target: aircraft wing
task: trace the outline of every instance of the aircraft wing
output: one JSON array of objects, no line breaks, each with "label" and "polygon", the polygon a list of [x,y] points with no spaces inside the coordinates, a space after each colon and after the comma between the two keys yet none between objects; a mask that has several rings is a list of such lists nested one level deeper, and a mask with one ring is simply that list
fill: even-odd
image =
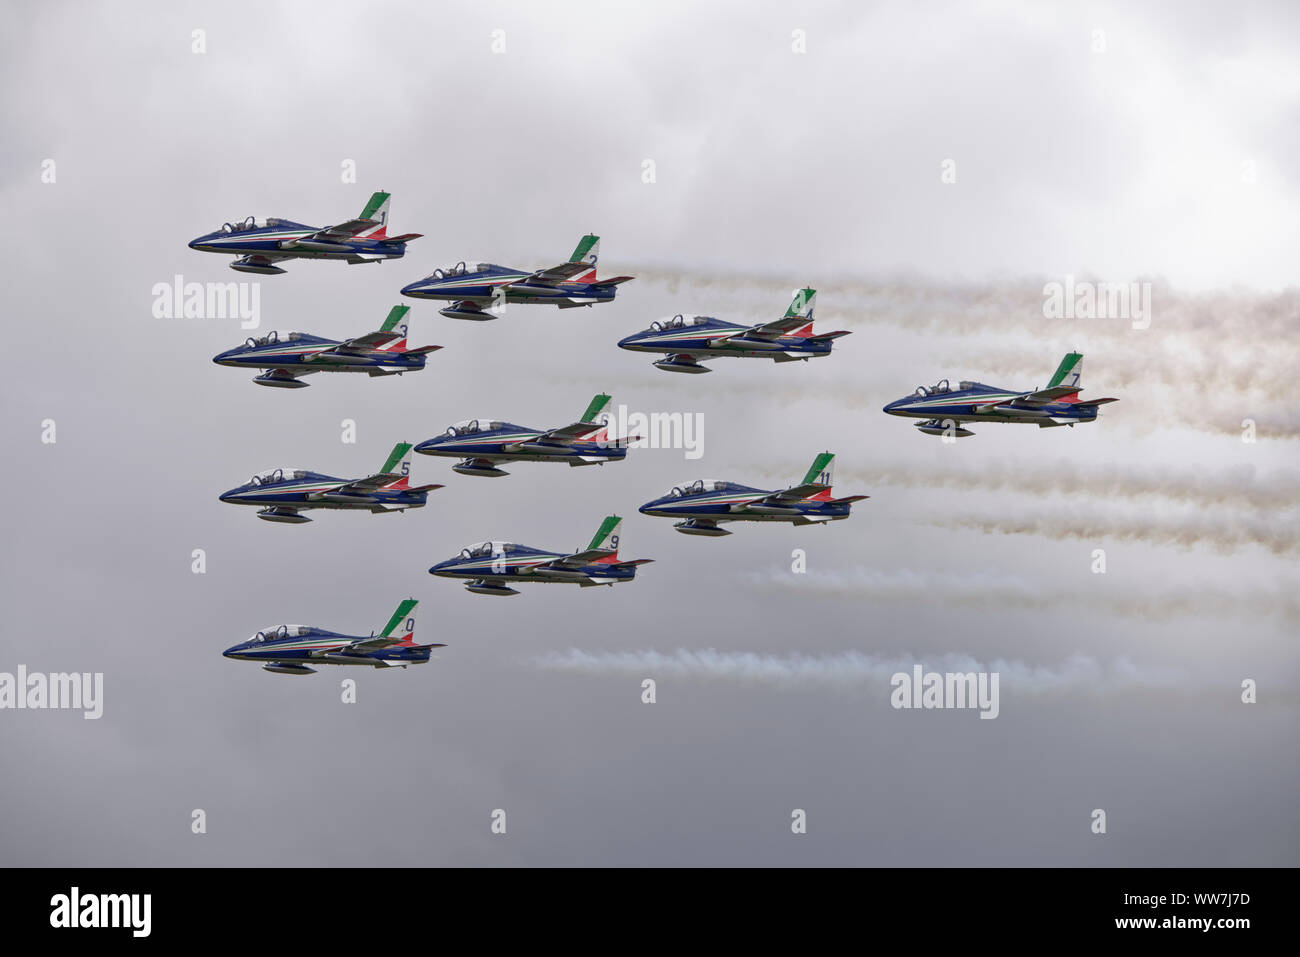
[{"label": "aircraft wing", "polygon": [[403,478],[401,474],[379,473],[368,477],[352,481],[331,491],[329,494],[364,494],[375,490]]},{"label": "aircraft wing", "polygon": [[402,333],[368,333],[330,347],[314,353],[307,360],[331,358],[341,355],[354,355],[358,352],[367,352],[381,348],[398,339],[402,338]]},{"label": "aircraft wing", "polygon": [[580,436],[594,431],[602,427],[600,423],[578,422],[557,429],[548,431],[538,436],[532,441],[549,443],[568,444]]},{"label": "aircraft wing", "polygon": [[788,504],[801,501],[828,488],[828,486],[818,483],[807,483],[776,492],[764,497],[759,501],[769,504]]},{"label": "aircraft wing", "polygon": [[616,554],[615,550],[597,548],[584,550],[565,556],[560,557],[531,567],[536,568],[575,568],[590,564],[596,560]]},{"label": "aircraft wing", "polygon": [[297,241],[302,242],[312,241],[335,242],[348,239],[369,228],[380,225],[379,221],[367,219],[353,219],[346,222],[325,228]]},{"label": "aircraft wing", "polygon": [[808,325],[811,320],[806,316],[790,316],[759,324],[737,335],[747,339],[772,340]]},{"label": "aircraft wing", "polygon": [[1013,402],[1018,405],[1039,406],[1049,404],[1069,395],[1075,394],[1080,391],[1079,386],[1058,386],[1042,390],[1031,392],[1016,398]]},{"label": "aircraft wing", "polygon": [[593,267],[590,263],[579,261],[577,262],[567,262],[534,272],[521,283],[528,285],[552,285],[591,271]]},{"label": "aircraft wing", "polygon": [[398,637],[388,636],[373,636],[368,638],[358,639],[341,648],[335,649],[333,653],[344,652],[367,652],[381,650],[401,643],[402,639]]}]

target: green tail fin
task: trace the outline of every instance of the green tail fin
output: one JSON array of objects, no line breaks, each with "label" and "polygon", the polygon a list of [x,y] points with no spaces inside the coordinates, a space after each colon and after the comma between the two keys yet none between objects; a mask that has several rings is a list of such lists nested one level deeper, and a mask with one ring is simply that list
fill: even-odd
[{"label": "green tail fin", "polygon": [[811,288],[804,288],[797,292],[785,314],[785,318],[801,318],[812,319],[817,291]]},{"label": "green tail fin", "polygon": [[600,237],[593,234],[588,234],[581,239],[570,258],[568,262],[585,262],[594,266],[597,260]]},{"label": "green tail fin", "polygon": [[1062,385],[1073,386],[1079,385],[1081,374],[1081,365],[1082,353],[1072,352],[1065,356],[1057,368],[1052,378],[1048,384],[1047,388],[1054,388]]},{"label": "green tail fin", "polygon": [[597,532],[587,547],[588,550],[601,549],[609,549],[617,552],[619,544],[619,533],[622,521],[621,517],[612,515],[605,518]]},{"label": "green tail fin", "polygon": [[410,452],[414,445],[403,442],[396,445],[387,459],[379,474],[409,474]]},{"label": "green tail fin", "polygon": [[819,454],[807,471],[800,484],[805,485],[812,484],[833,485],[833,463],[835,455],[828,451]]},{"label": "green tail fin", "polygon": [[384,222],[386,218],[390,194],[379,190],[373,194],[358,218],[368,220],[374,219]]},{"label": "green tail fin", "polygon": [[384,332],[388,332],[394,329],[410,310],[410,307],[406,305],[399,305],[393,307],[381,327],[379,331]]},{"label": "green tail fin", "polygon": [[578,421],[583,422],[596,422],[597,418],[608,406],[612,400],[611,395],[602,393],[593,397],[586,410]]},{"label": "green tail fin", "polygon": [[419,601],[411,598],[401,602],[380,634],[380,637],[389,637],[399,625],[403,625],[403,632],[408,639],[412,638],[414,627],[414,611]]}]

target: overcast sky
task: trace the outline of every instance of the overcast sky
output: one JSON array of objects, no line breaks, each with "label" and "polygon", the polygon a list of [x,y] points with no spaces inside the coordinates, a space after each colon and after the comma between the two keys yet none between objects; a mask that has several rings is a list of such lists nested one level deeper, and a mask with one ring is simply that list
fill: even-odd
[{"label": "overcast sky", "polygon": [[[6,457],[0,670],[104,672],[104,713],[0,711],[0,861],[29,865],[749,865],[1297,865],[1296,817],[1297,440],[1295,380],[1300,18],[1291,4],[631,4],[268,3],[161,3],[145,11],[88,3],[9,4],[0,14],[0,196],[13,239],[4,252],[10,361],[1,388]],[[155,283],[258,281],[261,326],[344,338],[377,328],[407,282],[461,258],[537,268],[562,261],[586,231],[602,235],[601,273],[638,275],[611,304],[576,311],[514,305],[493,323],[456,322],[412,301],[411,344],[443,344],[422,373],[385,379],[316,375],[302,391],[265,390],[209,359],[249,335],[234,319],[155,319]],[[603,389],[631,409],[703,415],[704,458],[647,448],[603,469],[517,463],[496,481],[452,474],[448,459],[416,458],[415,478],[444,484],[424,509],[390,516],[321,512],[305,527],[271,525],[216,496],[259,470],[288,465],[357,478],[376,470],[397,440],[420,441],[467,417],[561,427]],[[614,344],[659,316],[698,312],[752,323],[778,317],[801,285],[818,287],[817,327],[852,330],[829,359],[808,363],[718,361],[709,376],[670,376]],[[951,446],[879,411],[885,403],[944,376],[1033,389],[1071,348],[1083,352],[1085,395],[1121,398],[1076,430],[989,425]],[[692,539],[635,509],[687,477],[790,486],[823,448],[838,452],[837,494],[870,494],[847,521],[812,529],[739,524],[729,539]],[[357,215],[374,189],[392,191],[391,228],[422,233],[403,260],[368,266],[292,261],[283,276],[243,277],[185,243],[229,220],[277,215],[323,227]],[[610,512],[625,515],[622,556],[656,560],[616,589],[534,585],[505,602],[472,595],[426,568],[485,538],[577,550]],[[369,634],[405,596],[420,598],[420,638],[448,644],[427,667],[278,677],[220,652],[274,621]],[[912,667],[1001,672],[1001,714],[891,709],[889,674]],[[1043,285],[1067,278],[1151,283],[1150,328],[1122,319],[1045,319]],[[808,834],[791,834],[792,809],[808,812]],[[1259,682],[1258,704],[1240,703],[1244,679]],[[641,679],[657,680],[657,704],[641,703]],[[1089,832],[1095,808],[1107,811],[1108,834]],[[357,680],[357,703],[340,702],[342,679]],[[496,808],[507,811],[507,834],[489,832]]]}]

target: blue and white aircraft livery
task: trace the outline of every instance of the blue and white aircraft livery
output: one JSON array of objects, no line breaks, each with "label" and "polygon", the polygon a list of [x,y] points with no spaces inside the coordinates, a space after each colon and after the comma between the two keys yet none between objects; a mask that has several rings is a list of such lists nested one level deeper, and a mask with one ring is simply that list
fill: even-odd
[{"label": "blue and white aircraft livery", "polygon": [[270,218],[260,222],[250,215],[241,223],[226,223],[219,229],[198,237],[189,243],[190,248],[202,251],[236,255],[230,267],[238,271],[266,275],[280,274],[286,271],[275,264],[281,261],[302,258],[340,260],[354,264],[374,262],[404,257],[407,242],[420,238],[422,234],[410,233],[389,237],[387,233],[390,193],[375,192],[358,218],[334,226],[319,228],[284,219]]},{"label": "blue and white aircraft livery", "polygon": [[345,635],[314,626],[283,624],[260,630],[247,641],[234,645],[223,653],[228,658],[262,662],[265,670],[282,674],[306,675],[316,672],[310,665],[353,665],[377,668],[404,668],[408,665],[428,663],[432,649],[446,647],[440,643],[420,644],[415,641],[416,600],[408,599],[401,602],[382,631],[367,637]]},{"label": "blue and white aircraft livery", "polygon": [[886,405],[882,411],[892,415],[925,419],[916,426],[921,433],[941,436],[966,437],[976,434],[961,426],[962,422],[992,422],[1034,424],[1041,428],[1056,427],[1094,421],[1098,416],[1098,406],[1119,400],[1111,397],[1086,400],[1080,398],[1082,354],[1073,351],[1065,356],[1045,389],[1022,391],[1004,389],[970,381],[962,381],[954,388],[946,378],[931,387],[920,386],[911,394]]},{"label": "blue and white aircraft livery", "polygon": [[378,473],[359,479],[344,479],[300,469],[277,468],[254,476],[246,483],[221,494],[220,500],[231,504],[262,506],[257,517],[271,522],[299,524],[311,521],[302,511],[319,508],[365,510],[375,513],[395,512],[424,507],[428,491],[445,487],[441,484],[409,485],[412,444],[398,443]]},{"label": "blue and white aircraft livery", "polygon": [[484,418],[465,420],[448,427],[445,433],[420,443],[414,448],[417,453],[458,458],[463,460],[452,466],[453,471],[466,475],[498,477],[510,474],[496,466],[500,463],[522,461],[565,462],[574,467],[624,460],[629,444],[638,440],[637,436],[609,438],[607,408],[612,400],[609,394],[597,394],[577,422],[553,430],[542,430]]},{"label": "blue and white aircraft livery", "polygon": [[632,351],[668,354],[666,358],[653,362],[654,366],[665,371],[698,374],[713,371],[700,363],[707,360],[723,357],[766,358],[778,362],[791,362],[830,355],[835,339],[848,335],[848,331],[814,333],[813,314],[816,296],[816,289],[806,288],[798,291],[783,317],[773,321],[747,326],[710,317],[677,315],[670,319],[656,321],[647,330],[625,337],[618,344],[621,348]]},{"label": "blue and white aircraft livery", "polygon": [[436,344],[408,350],[406,316],[411,307],[399,304],[393,307],[380,329],[352,339],[337,341],[304,333],[272,331],[258,338],[251,337],[242,345],[216,355],[213,361],[219,365],[267,370],[252,380],[259,385],[281,388],[305,388],[308,384],[301,378],[319,372],[348,372],[365,373],[371,377],[390,376],[424,369],[427,355],[442,348]]},{"label": "blue and white aircraft livery", "polygon": [[518,594],[513,584],[532,582],[573,583],[585,588],[634,580],[637,566],[649,563],[652,559],[620,560],[618,553],[622,518],[613,515],[606,518],[586,548],[573,553],[563,553],[512,543],[492,541],[463,549],[459,556],[436,564],[428,570],[434,576],[469,579],[466,589],[475,594],[505,596]]},{"label": "blue and white aircraft livery", "polygon": [[402,294],[415,298],[453,301],[452,305],[439,311],[448,318],[483,321],[495,318],[507,303],[548,303],[564,309],[611,301],[615,298],[618,285],[634,278],[628,275],[602,279],[597,278],[599,237],[589,234],[582,239],[567,262],[539,270],[531,270],[480,262],[468,263],[462,260],[453,266],[437,269],[427,277],[403,287]]},{"label": "blue and white aircraft livery", "polygon": [[785,522],[797,525],[821,524],[849,517],[852,504],[870,496],[854,495],[837,498],[832,495],[834,454],[825,452],[818,455],[799,484],[783,490],[768,491],[727,481],[698,479],[675,487],[668,493],[641,506],[640,512],[651,516],[683,518],[673,528],[685,534],[712,537],[730,535],[730,531],[720,527],[723,523],[739,521]]}]

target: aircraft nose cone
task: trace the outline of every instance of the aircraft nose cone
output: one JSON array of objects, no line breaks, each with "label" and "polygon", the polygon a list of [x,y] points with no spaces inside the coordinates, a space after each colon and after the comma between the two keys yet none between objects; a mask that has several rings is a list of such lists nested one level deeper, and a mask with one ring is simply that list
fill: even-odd
[{"label": "aircraft nose cone", "polygon": [[219,495],[219,500],[228,503],[237,501],[240,489],[236,488],[227,491]]},{"label": "aircraft nose cone", "polygon": [[899,408],[903,405],[906,400],[900,399],[889,403],[883,407],[882,411],[889,414],[895,414]]},{"label": "aircraft nose cone", "polygon": [[436,564],[429,569],[429,573],[436,576],[445,576],[449,568],[453,565],[455,560],[447,560]]},{"label": "aircraft nose cone", "polygon": [[618,346],[622,348],[627,348],[636,343],[641,334],[637,333],[623,338],[618,342]]},{"label": "aircraft nose cone", "polygon": [[422,282],[414,282],[401,288],[401,294],[412,297],[419,297],[423,288]]},{"label": "aircraft nose cone", "polygon": [[237,657],[236,653],[239,647],[240,646],[233,646],[227,649],[223,653],[223,657],[229,658],[233,658]]}]

